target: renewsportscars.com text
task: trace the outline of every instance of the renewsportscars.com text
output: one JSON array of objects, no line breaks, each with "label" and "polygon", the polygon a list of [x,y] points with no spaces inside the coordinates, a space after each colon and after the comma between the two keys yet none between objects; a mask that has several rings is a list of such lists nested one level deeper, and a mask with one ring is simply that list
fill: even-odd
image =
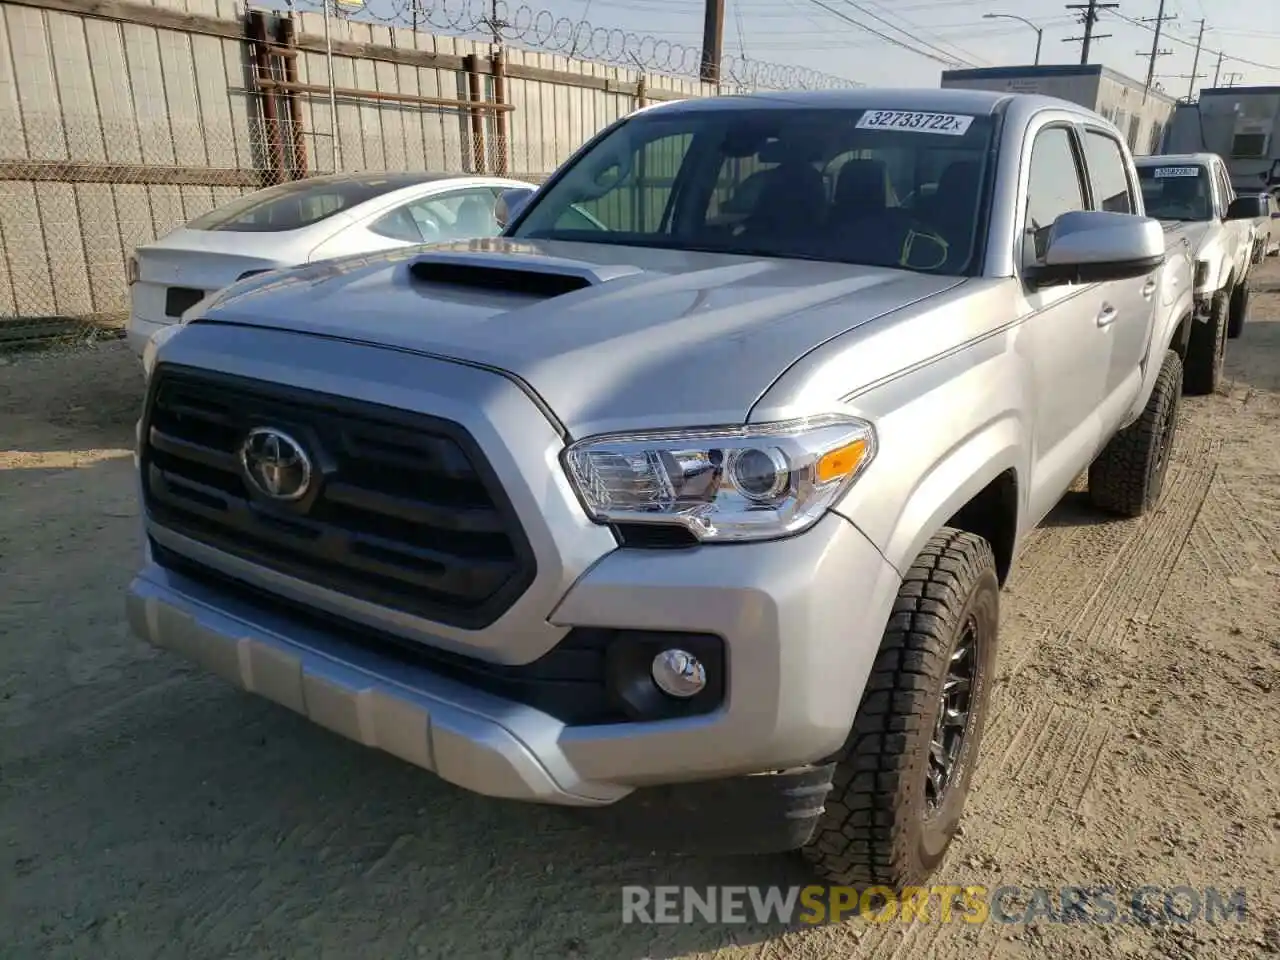
[{"label": "renewsportscars.com text", "polygon": [[1027,887],[1009,886],[994,887],[937,885],[893,891],[884,887],[857,888],[815,885],[803,887],[724,886],[719,887],[629,886],[622,888],[623,923],[655,924],[707,923],[808,924],[837,923],[857,916],[876,923],[996,923],[1169,924],[1243,922],[1247,914],[1246,895],[1243,889],[1221,890],[1211,887],[1145,885],[1129,889],[1104,886]]}]

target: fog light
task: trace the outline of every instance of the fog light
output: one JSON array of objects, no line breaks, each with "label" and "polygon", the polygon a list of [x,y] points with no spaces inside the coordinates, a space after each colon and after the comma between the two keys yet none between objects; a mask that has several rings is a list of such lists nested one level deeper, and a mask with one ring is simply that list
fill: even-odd
[{"label": "fog light", "polygon": [[695,656],[683,650],[673,648],[662,651],[654,658],[651,669],[652,676],[656,685],[666,694],[679,698],[693,697],[705,688],[707,680],[706,670],[703,664]]}]

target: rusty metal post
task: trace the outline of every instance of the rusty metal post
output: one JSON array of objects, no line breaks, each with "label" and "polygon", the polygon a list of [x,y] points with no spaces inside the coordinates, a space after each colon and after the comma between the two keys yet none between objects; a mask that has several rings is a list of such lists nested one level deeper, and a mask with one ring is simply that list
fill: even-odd
[{"label": "rusty metal post", "polygon": [[[484,115],[484,109],[473,105],[470,111],[471,117],[472,149],[473,160],[472,173],[487,173],[487,157]],[[486,99],[483,92],[483,76],[480,70],[479,58],[473,53],[464,57],[464,69],[467,73],[469,97],[471,104],[476,105],[484,103]]]},{"label": "rusty metal post", "polygon": [[[308,158],[304,135],[304,124],[300,96],[297,92],[286,88],[285,98],[289,111],[289,121],[291,129],[292,163],[291,168],[293,179],[300,179],[308,177]],[[281,46],[289,48],[291,54],[281,53],[286,83],[298,83],[296,39],[296,25],[292,15],[279,20],[278,35]]]},{"label": "rusty metal post", "polygon": [[284,151],[276,107],[275,96],[265,84],[272,80],[271,60],[264,14],[260,11],[251,11],[248,15],[248,30],[253,49],[254,83],[260,99],[264,129],[264,148],[267,171],[265,179],[268,184],[280,183],[286,177]]},{"label": "rusty metal post", "polygon": [[[509,171],[511,152],[509,110],[496,110],[495,115],[496,134],[499,141],[496,158],[495,173],[505,176]],[[494,101],[500,105],[506,105],[506,55],[504,47],[499,46],[492,59],[494,82]]]}]

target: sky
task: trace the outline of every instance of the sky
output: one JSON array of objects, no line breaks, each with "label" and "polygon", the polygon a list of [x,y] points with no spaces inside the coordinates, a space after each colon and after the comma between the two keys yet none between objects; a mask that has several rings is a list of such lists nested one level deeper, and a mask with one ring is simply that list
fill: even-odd
[{"label": "sky", "polygon": [[[1032,27],[1018,21],[983,16],[994,13],[1019,15],[1044,29],[1041,63],[1079,63],[1080,43],[1063,41],[1080,35],[1079,12],[1066,9],[1064,0],[725,0],[725,53],[753,60],[806,67],[870,85],[937,86],[942,69],[1032,64],[1037,37]],[[1257,85],[1280,84],[1280,3],[1275,0],[1165,0],[1165,15],[1177,17],[1164,24],[1156,66],[1156,80],[1171,96],[1187,96],[1200,19],[1207,21],[1196,85],[1211,86],[1218,68],[1218,51],[1225,53],[1218,84]],[[562,18],[558,31],[563,36],[569,22],[587,20],[593,27],[645,35],[688,47],[695,64],[704,20],[702,0],[526,0],[534,11],[544,9],[543,25]],[[1154,37],[1151,23],[1134,22],[1157,16],[1160,0],[1121,0],[1118,9],[1102,11],[1094,33],[1111,35],[1094,41],[1090,60],[1141,80],[1145,79]],[[488,6],[486,0],[415,0],[424,7],[435,7],[431,21],[462,4]],[[527,24],[532,12],[518,10],[521,0],[507,0],[499,15]],[[367,0],[372,10],[406,9],[410,0]]]}]

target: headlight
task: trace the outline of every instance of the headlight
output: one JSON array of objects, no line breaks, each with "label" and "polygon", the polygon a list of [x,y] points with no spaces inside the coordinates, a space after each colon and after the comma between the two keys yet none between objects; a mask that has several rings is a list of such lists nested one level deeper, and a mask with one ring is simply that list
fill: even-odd
[{"label": "headlight", "polygon": [[571,445],[564,453],[565,468],[594,521],[605,523],[648,523],[684,526],[702,541],[722,542],[774,538],[799,532],[814,524],[875,457],[876,439],[872,425],[857,418],[833,414],[791,421],[733,428],[638,433],[590,438]]},{"label": "headlight", "polygon": [[145,376],[149,378],[155,365],[157,350],[183,327],[181,322],[159,328],[149,338],[143,350],[142,361]]}]

